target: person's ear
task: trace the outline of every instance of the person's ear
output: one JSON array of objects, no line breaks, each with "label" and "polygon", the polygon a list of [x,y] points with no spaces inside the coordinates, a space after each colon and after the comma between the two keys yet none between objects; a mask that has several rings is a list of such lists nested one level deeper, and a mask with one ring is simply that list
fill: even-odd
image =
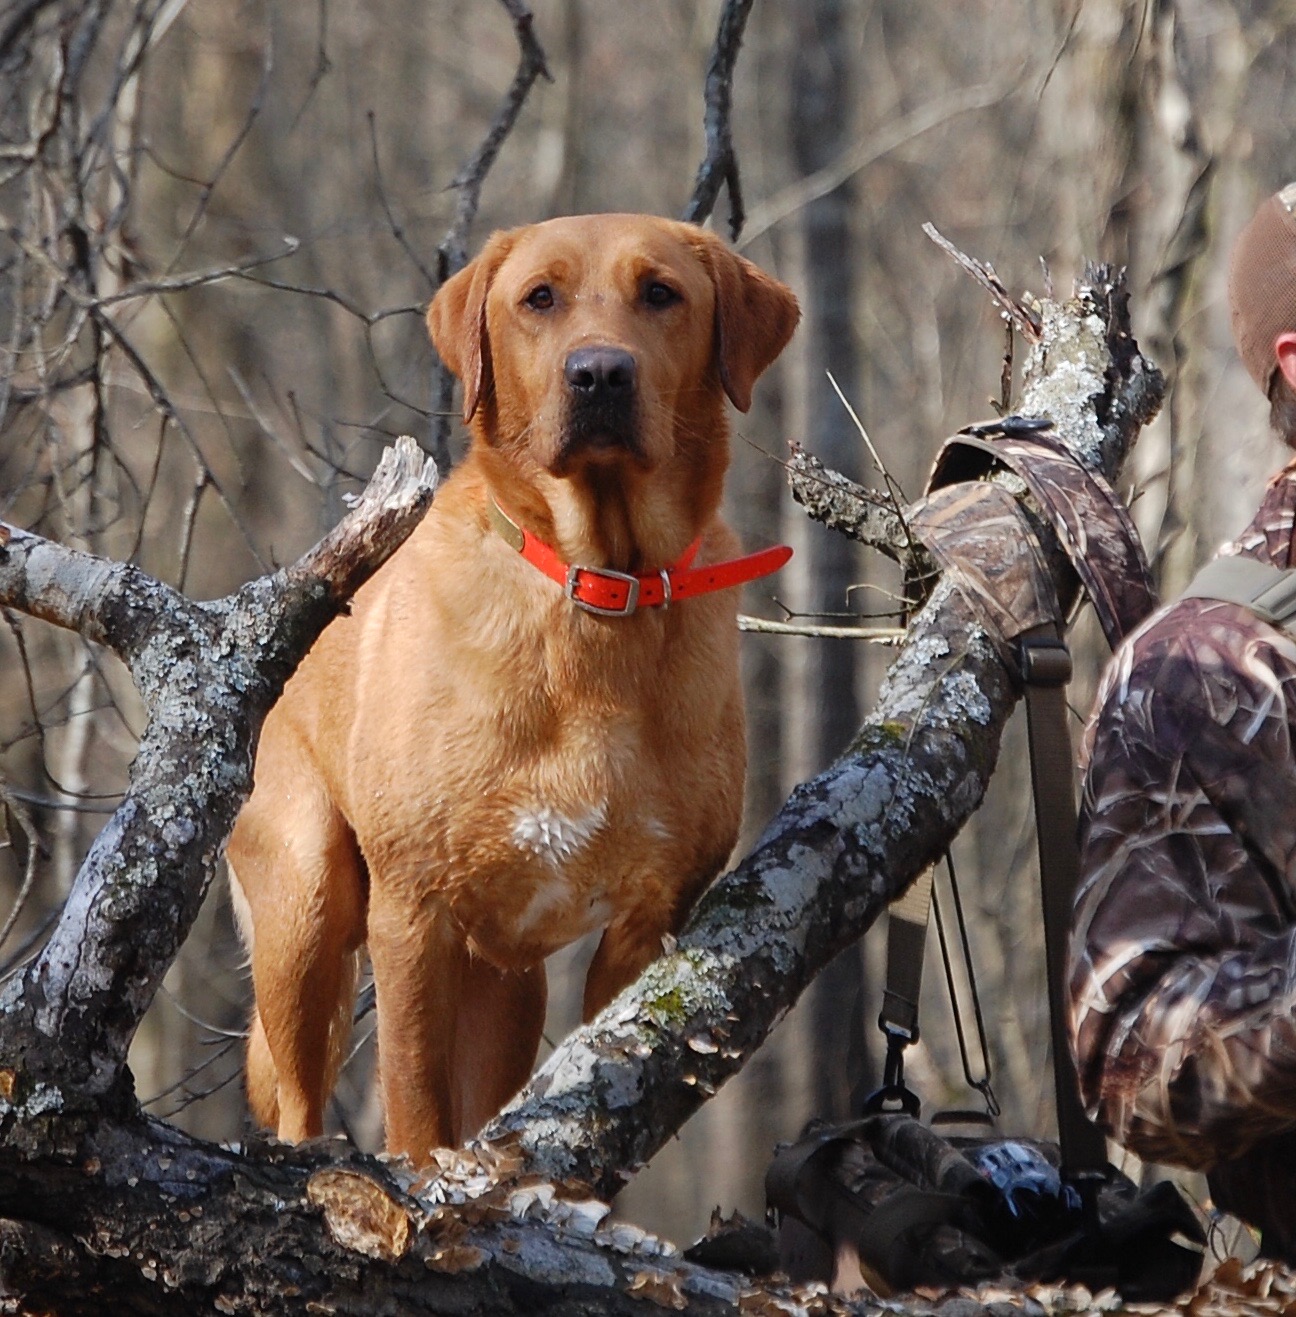
[{"label": "person's ear", "polygon": [[1296,393],[1296,332],[1287,331],[1278,335],[1274,344],[1277,367],[1292,390]]}]

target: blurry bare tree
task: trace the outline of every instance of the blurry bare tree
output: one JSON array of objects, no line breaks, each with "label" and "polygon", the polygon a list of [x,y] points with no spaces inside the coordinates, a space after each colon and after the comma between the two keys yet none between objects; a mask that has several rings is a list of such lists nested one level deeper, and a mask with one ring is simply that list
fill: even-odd
[{"label": "blurry bare tree", "polygon": [[[485,132],[518,68],[518,43],[504,6],[463,0],[374,0],[366,6],[217,0],[7,0],[0,16],[0,518],[138,565],[204,598],[300,552],[334,521],[391,436],[410,430],[432,451],[443,406],[421,313],[440,276],[436,253],[456,214],[451,181]],[[832,369],[895,480],[912,495],[944,434],[993,410],[1002,364],[982,297],[920,234],[925,219],[994,264],[1014,288],[1036,279],[1041,255],[1065,287],[1082,253],[1129,263],[1140,337],[1172,378],[1171,406],[1140,448],[1135,478],[1140,524],[1170,587],[1243,520],[1277,455],[1265,439],[1265,407],[1231,354],[1223,292],[1228,241],[1259,198],[1296,173],[1287,125],[1295,112],[1296,15],[1275,0],[970,0],[955,6],[918,6],[899,0],[754,5],[735,91],[735,128],[748,208],[744,250],[799,288],[808,330],[740,427],[731,492],[733,519],[750,539],[770,537],[789,510],[777,461],[794,430],[833,465],[868,469],[855,432],[823,373]],[[701,85],[720,0],[536,0],[532,8],[554,82],[537,81],[484,187],[474,234],[568,210],[680,211],[702,146]],[[0,853],[0,965],[10,974],[41,944],[89,840],[123,789],[143,715],[117,661],[66,633],[8,614],[0,631],[0,776],[5,844]],[[823,1032],[803,1010],[623,1196],[636,1219],[677,1236],[697,1232],[715,1202],[756,1213],[769,1146],[812,1115],[833,1057],[812,1044]],[[1002,1099],[1019,1129],[1046,1109],[1029,809],[1010,741],[990,801],[958,848]],[[151,1109],[211,1137],[238,1138],[244,1118],[237,1070],[248,988],[224,893],[215,893],[136,1043],[132,1068]],[[845,642],[747,638],[752,742],[748,841],[792,784],[848,738],[880,666]],[[846,584],[894,584],[838,546],[806,552],[807,571],[749,599],[751,612],[808,614],[846,606]],[[917,1074],[934,1106],[960,1097],[961,1077],[936,980]],[[336,1120],[371,1147],[378,1132],[362,1042],[339,1095]],[[575,995],[557,991],[550,1036],[573,1023]],[[886,589],[850,592],[858,612],[885,609]]]}]

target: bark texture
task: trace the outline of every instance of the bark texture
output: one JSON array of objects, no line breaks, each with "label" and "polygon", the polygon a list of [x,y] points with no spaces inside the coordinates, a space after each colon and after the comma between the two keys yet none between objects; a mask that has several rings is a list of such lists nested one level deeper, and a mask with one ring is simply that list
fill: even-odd
[{"label": "bark texture", "polygon": [[[699,1312],[828,1311],[829,1300],[685,1263],[672,1248],[626,1225],[606,1224],[603,1204],[751,1056],[813,978],[942,850],[981,800],[1017,690],[1011,673],[953,585],[938,581],[888,677],[878,704],[833,768],[797,789],[746,861],[711,888],[675,946],[590,1025],[569,1037],[481,1140],[423,1175],[322,1142],[290,1150],[269,1142],[232,1150],[206,1145],[138,1114],[123,1061],[132,1033],[192,920],[248,783],[256,729],[293,666],[346,597],[400,542],[425,508],[434,480],[409,445],[387,464],[349,518],[300,564],[213,604],[193,604],[129,568],[74,554],[15,530],[0,547],[0,601],[79,629],[117,650],[128,662],[151,709],[130,792],[86,861],[64,918],[43,953],[0,997],[0,1294],[14,1311],[183,1313],[644,1311],[641,1301]],[[1160,399],[1160,380],[1129,338],[1122,283],[1105,269],[1093,269],[1066,305],[1043,304],[1020,410],[1051,416],[1066,443],[1112,476]],[[1009,561],[1031,547],[1008,541],[984,545]],[[1050,566],[1064,584],[1066,564],[1054,547]]]}]

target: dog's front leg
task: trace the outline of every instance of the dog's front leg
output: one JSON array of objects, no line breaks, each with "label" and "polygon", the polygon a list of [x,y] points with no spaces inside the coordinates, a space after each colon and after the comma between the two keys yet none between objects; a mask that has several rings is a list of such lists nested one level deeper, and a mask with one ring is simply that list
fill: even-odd
[{"label": "dog's front leg", "polygon": [[378,1021],[378,1061],[383,1097],[387,1151],[407,1155],[419,1166],[429,1162],[431,1149],[453,1144],[450,1072],[456,1022],[467,955],[461,935],[440,901],[403,890],[385,891],[375,881],[371,896],[368,939],[375,984]]},{"label": "dog's front leg", "polygon": [[410,901],[375,895],[371,904],[369,942],[377,996],[379,1058],[388,1151],[408,1154],[417,1165],[427,1164],[432,1147],[456,1146],[479,1130],[525,1082],[533,1067],[547,1008],[544,963],[514,971],[502,970],[469,952],[459,927],[439,900]]},{"label": "dog's front leg", "polygon": [[459,1015],[456,1024],[452,1074],[453,1139],[458,1144],[476,1134],[526,1082],[533,1069],[544,1025],[547,996],[546,970],[543,963],[518,971],[502,971],[479,957],[470,957],[465,971]]}]

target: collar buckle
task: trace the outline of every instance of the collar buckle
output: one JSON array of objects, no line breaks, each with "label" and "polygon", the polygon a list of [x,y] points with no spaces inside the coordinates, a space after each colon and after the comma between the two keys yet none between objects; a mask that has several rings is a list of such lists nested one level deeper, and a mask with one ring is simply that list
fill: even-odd
[{"label": "collar buckle", "polygon": [[[567,598],[580,608],[594,615],[610,617],[628,617],[637,610],[641,582],[636,576],[611,569],[586,567],[571,565],[568,569],[564,591]],[[627,592],[625,603],[619,607],[608,607],[595,604],[579,597],[575,592],[579,584],[580,574],[596,577],[607,581],[624,584]]]}]

